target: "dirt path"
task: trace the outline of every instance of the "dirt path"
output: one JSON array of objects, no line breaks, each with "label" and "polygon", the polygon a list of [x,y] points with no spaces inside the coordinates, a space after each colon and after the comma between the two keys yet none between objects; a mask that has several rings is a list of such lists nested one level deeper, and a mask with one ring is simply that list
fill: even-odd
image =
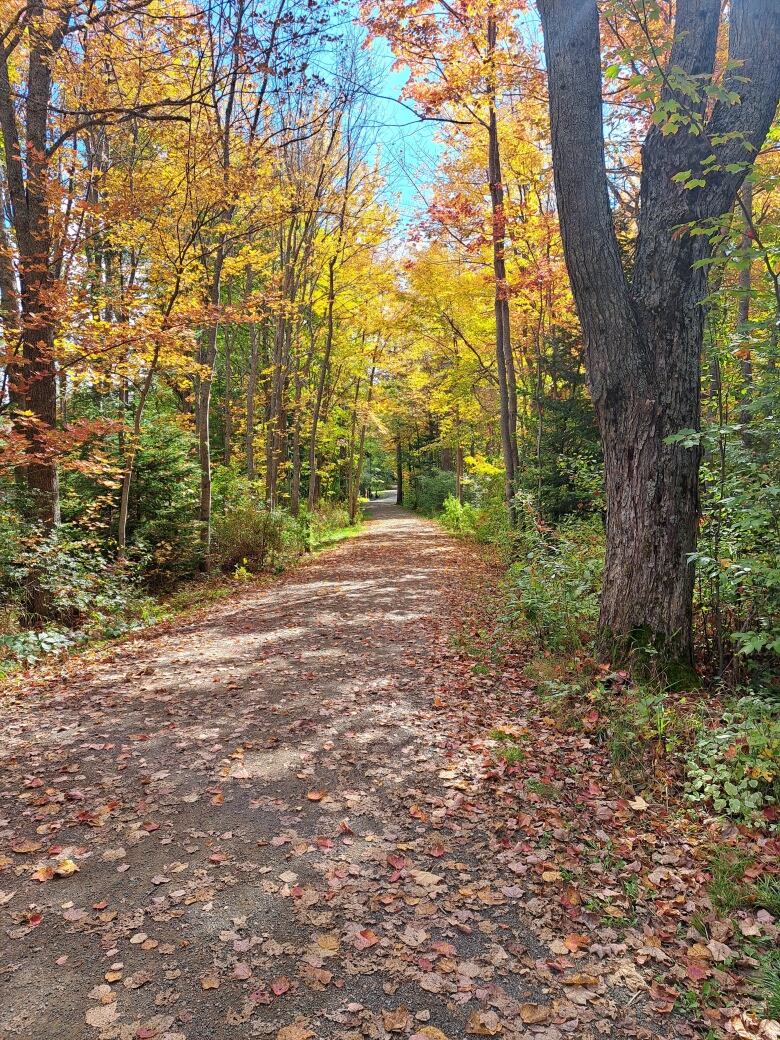
[{"label": "dirt path", "polygon": [[[71,662],[57,679],[39,683],[3,711],[3,794],[0,803],[1,1037],[52,1040],[123,1038],[173,1040],[268,1036],[285,1040],[409,1037],[455,1040],[468,1035],[564,1037],[669,1035],[643,1024],[644,984],[637,974],[575,979],[579,946],[561,947],[536,888],[545,863],[516,833],[517,806],[499,805],[494,820],[480,750],[457,736],[469,703],[471,728],[489,725],[491,679],[475,676],[448,642],[454,614],[468,599],[476,561],[435,527],[385,503],[375,505],[364,533],[259,591],[250,591],[198,618],[132,641],[98,662]],[[458,689],[466,699],[450,713],[441,691]]]}]

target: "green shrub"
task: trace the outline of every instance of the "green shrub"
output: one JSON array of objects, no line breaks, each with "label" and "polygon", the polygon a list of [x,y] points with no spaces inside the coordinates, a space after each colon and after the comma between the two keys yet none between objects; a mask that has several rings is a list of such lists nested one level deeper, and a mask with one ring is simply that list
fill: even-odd
[{"label": "green shrub", "polygon": [[[134,470],[128,529],[128,555],[150,589],[166,590],[197,572],[203,562],[199,524],[197,520],[199,476],[197,461],[193,458],[189,436],[169,415],[152,415],[144,425],[141,443]],[[214,485],[218,486],[220,468],[215,468]]]},{"label": "green shrub", "polygon": [[686,796],[689,801],[710,803],[715,812],[753,826],[776,828],[776,808],[780,803],[780,719],[766,702],[757,697],[744,697],[734,703],[713,728],[703,729],[686,759]]},{"label": "green shrub", "polygon": [[279,564],[287,550],[297,555],[305,548],[305,533],[302,524],[280,509],[268,510],[260,503],[246,500],[233,504],[221,515],[215,518],[213,528],[213,545],[215,558],[223,570],[232,570],[239,565],[254,573]]},{"label": "green shrub", "polygon": [[309,517],[308,521],[312,546],[322,545],[330,540],[332,536],[353,526],[350,521],[349,508],[346,503],[329,500],[321,500],[314,514]]},{"label": "green shrub", "polygon": [[[13,566],[0,566],[0,583],[17,607],[4,615],[4,631],[0,638],[0,662],[30,664],[51,653],[59,652],[88,639],[114,637],[139,626],[154,615],[154,603],[142,590],[133,567],[106,559],[99,546],[68,525],[63,525],[54,532],[29,537],[19,544]],[[44,594],[52,620],[42,629],[21,629],[37,620],[29,615],[26,594],[27,585],[33,578]]]},{"label": "green shrub", "polygon": [[473,533],[475,529],[478,515],[477,510],[469,503],[461,503],[458,498],[452,495],[448,495],[444,502],[440,521],[445,528],[457,533]]},{"label": "green shrub", "polygon": [[455,473],[434,468],[415,474],[411,481],[408,497],[408,504],[415,510],[429,516],[433,516],[441,511],[447,498],[456,494]]},{"label": "green shrub", "polygon": [[547,650],[575,650],[591,637],[598,615],[598,600],[603,564],[603,535],[601,522],[596,518],[567,520],[556,531],[542,532],[530,524],[516,533],[514,551],[516,562],[509,568],[509,615],[514,624],[525,630],[535,644]]}]

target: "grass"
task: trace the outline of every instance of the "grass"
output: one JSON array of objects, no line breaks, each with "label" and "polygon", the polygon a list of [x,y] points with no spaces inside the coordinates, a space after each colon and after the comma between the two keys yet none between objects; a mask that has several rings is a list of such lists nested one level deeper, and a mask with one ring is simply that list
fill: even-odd
[{"label": "grass", "polygon": [[762,961],[757,980],[757,988],[760,995],[766,1003],[768,1018],[773,1019],[780,1019],[780,951],[775,950],[768,954]]},{"label": "grass", "polygon": [[[709,887],[709,894],[715,908],[722,913],[731,914],[739,910],[763,908],[776,917],[780,916],[780,878],[774,875],[761,878],[753,883],[744,880],[745,873],[753,864],[753,858],[739,851],[731,848],[719,848],[714,851],[709,864],[712,880]],[[758,960],[759,966],[754,978],[755,994],[766,1003],[766,1015],[771,1019],[780,1019],[780,951],[773,949],[763,954],[759,946],[747,945],[746,952]]]},{"label": "grass", "polygon": [[518,744],[518,740],[526,739],[523,734],[515,734],[499,728],[494,728],[489,732],[488,737],[500,745],[495,755],[509,765],[518,764],[526,758],[526,751]]},{"label": "grass", "polygon": [[525,784],[526,790],[536,794],[548,801],[552,801],[556,800],[559,794],[558,789],[553,785],[547,782],[535,779],[528,779]]},{"label": "grass", "polygon": [[780,876],[769,876],[758,880],[753,886],[753,902],[755,906],[765,909],[776,918],[780,918]]},{"label": "grass", "polygon": [[515,746],[505,746],[498,751],[498,757],[509,765],[517,764],[523,761],[526,757],[526,753],[522,748]]},{"label": "grass", "polygon": [[753,858],[736,850],[721,848],[714,853],[709,865],[712,878],[709,888],[709,893],[713,904],[717,910],[727,913],[752,905],[751,889],[743,880],[745,872],[753,863]]}]

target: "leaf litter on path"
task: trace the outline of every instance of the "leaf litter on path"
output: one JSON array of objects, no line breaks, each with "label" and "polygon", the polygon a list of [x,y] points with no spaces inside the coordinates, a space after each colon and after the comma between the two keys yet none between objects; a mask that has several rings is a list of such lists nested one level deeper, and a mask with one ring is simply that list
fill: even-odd
[{"label": "leaf litter on path", "polygon": [[[749,999],[749,965],[740,964],[734,925],[708,903],[700,834],[640,795],[627,800],[613,787],[606,755],[589,734],[565,734],[540,707],[511,648],[477,671],[458,636],[489,631],[496,574],[465,542],[455,542],[430,523],[382,506],[364,534],[274,582],[93,657],[60,664],[8,686],[3,718],[4,787],[0,804],[0,872],[2,928],[0,1035],[107,1040],[186,1040],[243,1035],[292,1040],[508,1038],[687,1037],[699,1029],[676,1012],[682,992],[716,982],[724,1005],[702,1005],[698,1022],[726,1036],[773,1035]],[[511,767],[497,764],[489,734],[498,727],[522,742],[524,757]],[[770,942],[779,935],[771,914],[739,911],[738,930]]]}]

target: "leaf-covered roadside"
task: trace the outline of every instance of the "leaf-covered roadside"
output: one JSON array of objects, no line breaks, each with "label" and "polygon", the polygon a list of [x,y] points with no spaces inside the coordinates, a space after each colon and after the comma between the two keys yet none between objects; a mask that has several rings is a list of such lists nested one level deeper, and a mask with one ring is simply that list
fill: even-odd
[{"label": "leaf-covered roadside", "polygon": [[[437,689],[433,703],[449,718],[455,713],[457,741],[472,752],[468,758],[455,751],[445,783],[479,798],[475,810],[489,816],[499,859],[505,859],[530,897],[534,926],[555,957],[546,964],[562,978],[575,969],[593,978],[588,997],[596,1006],[599,987],[622,984],[655,1016],[683,1016],[686,1026],[675,1020],[676,1035],[780,1036],[780,960],[777,953],[780,911],[780,840],[776,833],[758,831],[707,814],[699,804],[692,813],[678,767],[663,747],[665,733],[641,733],[655,722],[642,714],[642,691],[632,690],[630,677],[584,664],[580,703],[572,699],[571,668],[564,684],[533,677],[540,665],[517,647],[518,629],[495,621],[504,614],[501,568],[486,584],[480,608],[474,607],[473,589],[459,607],[466,620],[445,657],[460,671],[460,687],[450,681]],[[641,769],[632,779],[625,748],[616,757],[615,730],[604,718],[609,711],[633,715],[623,735]],[[740,753],[741,739],[733,738],[732,760]],[[691,710],[683,694],[681,714]]]}]

